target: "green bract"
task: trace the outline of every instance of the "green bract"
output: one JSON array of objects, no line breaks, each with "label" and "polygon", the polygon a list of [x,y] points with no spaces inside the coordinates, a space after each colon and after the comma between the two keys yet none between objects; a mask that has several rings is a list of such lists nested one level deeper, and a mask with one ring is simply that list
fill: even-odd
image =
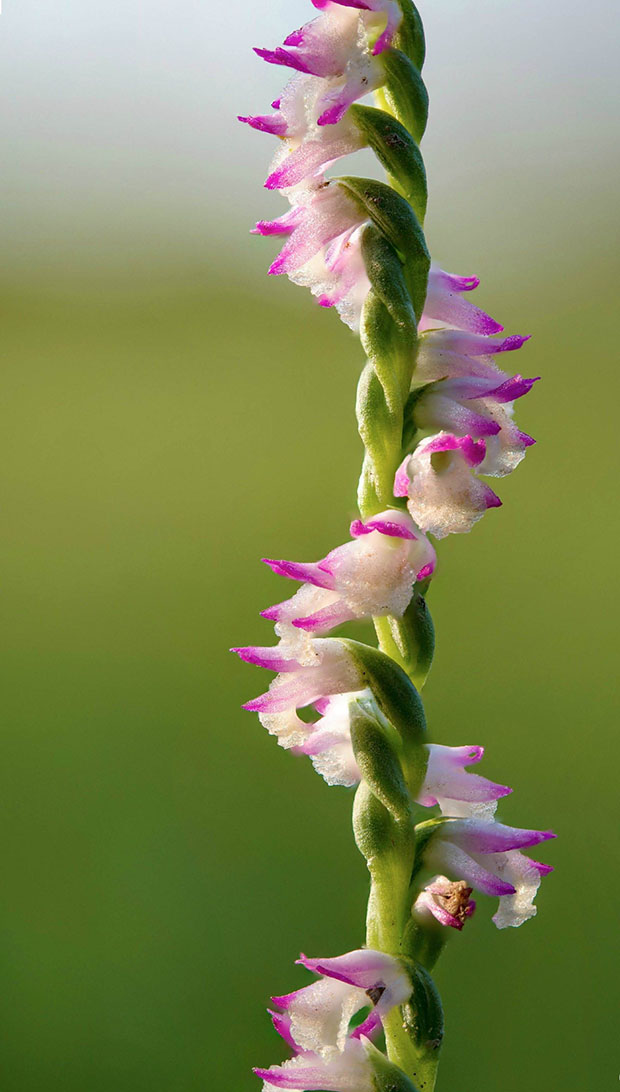
[{"label": "green bract", "polygon": [[392,186],[398,190],[411,206],[421,224],[426,213],[427,195],[427,185],[425,168],[422,156],[415,139],[403,124],[386,111],[366,106],[354,105],[349,112],[370,147],[375,153],[387,172]]},{"label": "green bract", "polygon": [[372,221],[391,243],[405,268],[405,276],[414,312],[417,316],[421,316],[426,297],[430,258],[422,228],[410,204],[387,184],[371,179],[361,179],[353,177],[340,177],[338,182],[361,206]]},{"label": "green bract", "polygon": [[419,1092],[419,1090],[401,1069],[390,1061],[367,1040],[366,1049],[373,1076],[373,1085],[377,1092]]}]

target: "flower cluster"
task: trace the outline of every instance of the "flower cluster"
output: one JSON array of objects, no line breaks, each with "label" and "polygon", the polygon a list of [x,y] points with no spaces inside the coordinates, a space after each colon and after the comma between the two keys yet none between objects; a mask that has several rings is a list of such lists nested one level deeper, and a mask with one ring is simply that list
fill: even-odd
[{"label": "flower cluster", "polygon": [[[426,868],[451,873],[455,881],[467,881],[477,891],[500,898],[500,907],[493,919],[498,928],[519,925],[536,913],[533,901],[541,879],[551,868],[523,856],[519,851],[553,837],[552,833],[506,827],[494,819],[497,801],[513,790],[466,771],[466,767],[480,762],[485,750],[479,746],[450,747],[428,743],[426,774],[415,802],[425,808],[438,806],[442,817],[450,821],[439,823],[423,854]],[[277,657],[278,649],[250,647],[235,650],[244,660],[279,671],[268,692],[244,705],[246,709],[258,712],[262,723],[283,747],[311,758],[313,765],[329,785],[355,786],[362,780],[351,738],[351,711],[361,699],[372,704],[375,718],[383,717],[345,644],[337,640],[311,639],[307,662]],[[434,880],[426,890],[426,894],[416,905],[416,911],[429,911],[443,924],[463,927],[443,915]],[[317,715],[315,720],[304,720],[297,714],[301,708]]]},{"label": "flower cluster", "polygon": [[[468,770],[484,757],[480,745],[448,746],[426,742],[424,713],[418,692],[431,660],[434,640],[424,598],[437,565],[432,539],[469,531],[486,510],[502,503],[483,478],[505,476],[519,464],[534,440],[515,425],[512,410],[538,380],[500,369],[496,360],[522,348],[528,337],[503,334],[503,327],[469,300],[479,279],[450,274],[431,263],[421,226],[426,200],[424,165],[417,146],[425,126],[428,100],[420,72],[424,53],[422,24],[411,0],[311,0],[319,15],[276,48],[255,50],[265,61],[295,70],[271,112],[239,119],[280,142],[265,186],[281,192],[291,206],[281,217],[256,224],[255,234],[281,237],[281,249],[268,271],[308,287],[323,307],[333,307],[360,338],[369,358],[359,386],[357,412],[365,453],[359,496],[361,517],[350,524],[350,539],[314,562],[263,559],[275,574],[299,584],[294,594],[261,612],[274,625],[276,644],[233,649],[243,660],[276,673],[267,691],[246,704],[283,748],[307,757],[329,786],[357,787],[354,832],[371,874],[367,947],[332,959],[299,960],[319,977],[312,985],[274,999],[273,1024],[294,1054],[285,1064],[257,1071],[266,1092],[279,1088],[331,1092],[403,1092],[433,1084],[441,1033],[440,1004],[428,972],[450,930],[461,931],[475,909],[474,891],[500,900],[492,920],[498,928],[520,925],[536,913],[534,899],[543,876],[552,869],[521,852],[555,836],[551,832],[507,826],[496,819],[496,808],[511,789]],[[369,145],[387,169],[390,186],[370,180],[328,178],[326,172],[336,161]],[[339,626],[372,619],[381,645],[378,651],[333,633]],[[413,1054],[417,1060],[407,1075],[393,1061]],[[358,102],[374,90],[380,110]],[[386,1055],[370,1041],[383,1028]]]},{"label": "flower cluster", "polygon": [[[362,949],[335,958],[309,959],[302,955],[298,962],[320,977],[314,983],[290,994],[271,998],[279,1011],[270,1013],[275,1028],[294,1053],[283,1065],[254,1071],[264,1080],[264,1092],[271,1092],[271,1088],[332,1090],[336,1092],[370,1092],[374,1089],[372,1064],[367,1049],[369,1037],[380,1031],[382,1019],[396,1006],[406,1001],[412,992],[412,983],[404,963],[382,952]],[[363,1015],[362,1022],[354,1023],[359,1014]]]},{"label": "flower cluster", "polygon": [[[323,307],[336,307],[346,324],[357,331],[371,287],[361,248],[362,230],[369,223],[368,212],[335,180],[326,180],[325,171],[335,161],[365,146],[366,136],[351,108],[355,101],[381,86],[386,78],[383,60],[403,16],[395,0],[313,0],[322,14],[287,38],[282,48],[255,51],[268,62],[297,69],[271,114],[239,118],[255,128],[280,137],[280,148],[265,186],[280,190],[290,203],[290,210],[273,221],[260,221],[253,230],[259,234],[285,237],[284,245],[268,272],[288,275],[295,283],[308,286]],[[393,495],[406,498],[409,511],[420,529],[437,537],[469,531],[489,508],[501,506],[500,498],[478,475],[497,477],[507,475],[520,463],[534,439],[518,429],[513,420],[513,403],[527,393],[536,380],[502,372],[492,361],[496,354],[519,349],[528,338],[520,336],[498,338],[504,327],[466,298],[479,284],[478,278],[452,275],[432,265],[422,314],[419,321],[420,340],[412,394],[414,427],[424,434],[397,472]]]},{"label": "flower cluster", "polygon": [[520,336],[498,337],[503,328],[463,296],[477,287],[478,279],[452,276],[432,268],[423,318],[412,395],[413,426],[425,434],[411,454],[406,455],[395,477],[394,494],[406,498],[409,511],[422,529],[440,539],[450,533],[468,532],[488,508],[501,506],[501,500],[478,475],[501,477],[511,472],[524,458],[527,448],[535,442],[532,437],[519,430],[513,419],[513,403],[528,393],[537,380],[503,372],[493,361],[498,354],[520,349],[529,338]]},{"label": "flower cluster", "polygon": [[265,61],[297,70],[280,97],[272,104],[273,114],[239,117],[253,128],[280,137],[280,146],[265,184],[268,189],[278,189],[288,200],[292,208],[274,221],[260,221],[254,230],[257,234],[285,236],[287,241],[268,272],[274,274],[286,273],[296,283],[308,286],[323,307],[335,307],[354,330],[358,328],[362,306],[370,288],[360,247],[361,229],[367,218],[336,182],[326,181],[325,172],[334,162],[364,147],[367,139],[349,109],[358,100],[382,85],[385,78],[382,56],[389,47],[403,17],[396,0],[312,0],[320,12],[316,19],[287,37],[282,48],[255,50]]}]

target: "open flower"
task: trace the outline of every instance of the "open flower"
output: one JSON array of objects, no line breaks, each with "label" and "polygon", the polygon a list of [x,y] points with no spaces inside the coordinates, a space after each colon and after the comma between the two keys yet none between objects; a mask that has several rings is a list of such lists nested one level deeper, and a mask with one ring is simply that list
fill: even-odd
[{"label": "open flower", "polygon": [[[314,721],[301,719],[293,706],[283,710],[258,709],[260,722],[278,741],[279,745],[295,754],[309,756],[315,769],[330,786],[354,787],[363,779],[354,752],[351,733],[351,706],[361,702],[374,707],[374,715],[380,721],[384,718],[369,688],[354,691],[345,691],[316,699],[308,703],[318,715]],[[460,815],[462,808],[478,807],[491,810],[496,801],[512,792],[511,788],[497,784],[479,775],[468,773],[464,767],[480,762],[485,750],[479,746],[454,747],[427,744],[428,760],[424,781],[416,799],[417,803],[425,807],[439,806],[445,815]],[[245,660],[274,668],[276,661],[269,662],[264,649],[234,649]],[[338,642],[314,640],[312,646]],[[244,708],[256,708],[255,703],[248,703]],[[256,700],[262,702],[268,695]]]},{"label": "open flower", "polygon": [[[298,962],[320,977],[316,982],[295,992],[271,999],[280,1011],[271,1013],[275,1028],[296,1054],[282,1065],[254,1071],[264,1080],[263,1092],[270,1092],[274,1089],[296,1089],[302,1092],[373,1092],[376,1086],[366,1048],[368,1038],[380,1028],[382,1018],[396,1006],[406,1001],[412,993],[412,984],[404,965],[397,959],[387,954],[369,949],[360,949],[335,958],[309,959],[302,955]],[[357,1027],[351,1028],[352,1018],[367,1008],[371,1010]]]},{"label": "open flower", "polygon": [[361,775],[352,747],[350,724],[350,704],[359,700],[369,701],[373,698],[369,689],[332,695],[312,704],[319,716],[312,722],[302,720],[294,709],[282,713],[259,712],[259,719],[268,732],[276,737],[280,746],[297,754],[309,757],[315,769],[329,785],[352,787],[360,783]]},{"label": "open flower", "polygon": [[395,0],[328,0],[315,6],[320,7],[321,13],[317,18],[289,35],[282,46],[275,49],[256,49],[255,52],[267,62],[292,68],[302,73],[322,78],[322,96],[318,121],[319,126],[335,124],[341,119],[351,104],[383,83],[384,69],[377,56],[389,46],[402,18],[402,12]]},{"label": "open flower", "polygon": [[449,533],[467,533],[488,508],[501,506],[501,501],[488,485],[479,480],[472,471],[481,469],[487,453],[485,439],[474,440],[469,434],[462,437],[443,431],[438,434],[421,441],[412,454],[406,457],[396,475],[394,489],[395,496],[406,496],[410,515],[422,529],[438,538],[444,537]]},{"label": "open flower", "polygon": [[370,287],[361,251],[361,230],[366,222],[365,214],[336,181],[324,182],[319,179],[306,186],[296,187],[287,194],[293,205],[287,213],[273,221],[259,221],[254,230],[258,234],[286,236],[286,241],[269,270],[272,275],[286,273],[293,282],[308,287],[321,305],[327,307],[335,306],[344,321],[354,329],[358,328],[363,304]]},{"label": "open flower", "polygon": [[416,381],[420,383],[434,382],[446,378],[479,377],[497,385],[508,380],[511,376],[498,367],[497,358],[503,360],[503,353],[518,351],[529,340],[529,336],[513,335],[499,337],[474,333],[464,330],[445,328],[432,328],[422,334],[419,340],[416,363]]},{"label": "open flower", "polygon": [[555,836],[553,832],[522,829],[504,825],[491,818],[456,818],[447,820],[439,826],[430,839],[424,851],[424,863],[429,869],[450,875],[459,880],[463,879],[473,888],[483,893],[500,897],[500,905],[492,919],[498,928],[520,925],[537,913],[533,901],[542,877],[552,871],[551,867],[530,859],[520,852],[522,848],[534,846]]},{"label": "open flower", "polygon": [[425,779],[416,802],[427,807],[439,805],[445,815],[451,814],[450,809],[455,801],[476,804],[496,801],[512,792],[512,788],[494,783],[479,775],[466,772],[465,767],[480,762],[484,754],[484,748],[479,746],[464,746],[454,747],[435,744],[429,744],[428,749],[429,755]]},{"label": "open flower", "polygon": [[291,657],[282,641],[280,645],[267,647],[251,646],[233,649],[243,660],[279,672],[266,693],[244,705],[245,709],[262,713],[284,713],[288,715],[293,711],[309,706],[333,695],[361,689],[363,680],[361,674],[345,644],[337,639],[312,639],[307,644],[303,660]]},{"label": "open flower", "polygon": [[300,286],[308,287],[321,306],[328,308],[334,307],[344,322],[354,331],[358,331],[363,305],[370,289],[370,284],[363,259],[361,241],[363,224],[339,236],[300,269],[288,273],[289,279]]},{"label": "open flower", "polygon": [[350,529],[353,540],[332,550],[326,557],[315,563],[298,563],[265,559],[266,563],[278,574],[304,582],[303,588],[292,598],[262,612],[263,616],[279,624],[278,634],[283,635],[282,625],[287,625],[313,633],[325,633],[348,620],[387,615],[402,616],[410,602],[415,582],[427,578],[433,573],[436,559],[434,549],[405,512],[396,509],[383,512],[365,523],[355,520]]},{"label": "open flower", "polygon": [[312,76],[297,74],[286,86],[280,99],[275,103],[276,109],[273,114],[242,117],[238,119],[256,129],[279,137],[281,142],[265,185],[269,189],[287,190],[314,178],[339,159],[360,149],[365,143],[359,128],[347,113],[335,124],[325,126],[319,124],[326,82]]},{"label": "open flower", "polygon": [[[273,998],[274,1004],[283,1011],[291,1037],[298,1049],[311,1051],[319,1055],[330,1056],[335,1050],[342,1051],[349,1037],[358,1038],[371,1035],[380,1025],[382,1018],[396,1005],[403,1003],[411,994],[412,986],[409,976],[398,959],[384,953],[368,949],[360,949],[338,957],[323,959],[309,959],[302,954],[298,962],[320,977],[316,982],[293,993]],[[351,1020],[358,1013],[367,1008],[371,1010],[360,1025],[350,1031]]]},{"label": "open flower", "polygon": [[287,214],[285,224],[282,219],[270,223],[260,222],[256,228],[262,233],[282,233],[273,228],[284,228],[288,237],[281,251],[269,269],[270,274],[295,273],[303,267],[329,244],[359,227],[366,219],[358,204],[349,197],[337,182],[326,182],[307,189],[296,191],[295,195],[294,212]]},{"label": "open flower", "polygon": [[413,916],[422,922],[430,916],[436,919],[441,925],[454,928],[460,931],[468,918],[475,912],[476,903],[470,897],[473,889],[462,880],[453,882],[444,876],[438,875],[433,878],[419,894],[412,909]]},{"label": "open flower", "polygon": [[417,427],[424,429],[443,429],[462,437],[469,435],[474,439],[486,439],[486,453],[478,468],[481,473],[501,477],[513,470],[522,460],[528,447],[536,441],[518,429],[513,420],[513,403],[529,392],[537,379],[525,379],[519,374],[506,379],[502,377],[491,380],[478,376],[447,378],[431,385],[423,392],[415,406],[414,419]]}]

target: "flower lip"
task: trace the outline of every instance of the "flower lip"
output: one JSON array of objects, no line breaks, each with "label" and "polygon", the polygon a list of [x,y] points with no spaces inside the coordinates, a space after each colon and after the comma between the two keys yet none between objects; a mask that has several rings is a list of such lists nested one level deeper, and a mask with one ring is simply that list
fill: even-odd
[{"label": "flower lip", "polygon": [[353,521],[350,526],[350,536],[357,538],[377,531],[389,537],[395,537],[410,540],[417,540],[419,536],[415,534],[412,528],[412,522],[405,512],[399,513],[395,512],[374,517],[364,522],[358,519]]},{"label": "flower lip", "polygon": [[265,132],[271,135],[282,136],[286,135],[287,127],[286,120],[275,115],[242,116],[238,115],[237,120],[248,125],[258,131]]},{"label": "flower lip", "polygon": [[459,451],[469,466],[473,468],[481,464],[486,454],[486,445],[484,439],[475,440],[469,435],[458,437],[453,434],[443,432],[425,442],[424,447],[425,454],[435,454],[454,451]]}]

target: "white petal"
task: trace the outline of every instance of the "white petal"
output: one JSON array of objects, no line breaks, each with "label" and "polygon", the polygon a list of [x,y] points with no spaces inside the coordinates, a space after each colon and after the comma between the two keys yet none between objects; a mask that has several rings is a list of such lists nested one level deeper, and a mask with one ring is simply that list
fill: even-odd
[{"label": "white petal", "polygon": [[499,901],[499,907],[492,919],[498,928],[517,927],[537,914],[537,909],[533,902],[541,882],[541,872],[529,858],[518,850],[493,856],[493,870],[500,878],[516,887],[516,894],[502,896]]}]

